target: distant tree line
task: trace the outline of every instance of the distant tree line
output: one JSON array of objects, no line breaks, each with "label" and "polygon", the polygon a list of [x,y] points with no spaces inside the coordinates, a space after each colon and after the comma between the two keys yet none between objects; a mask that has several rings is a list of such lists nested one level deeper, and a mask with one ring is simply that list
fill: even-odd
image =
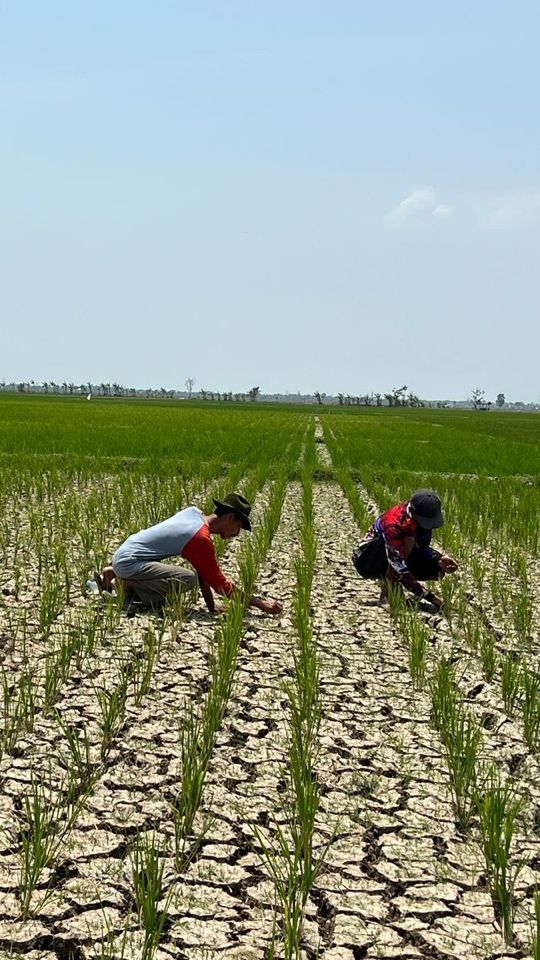
[{"label": "distant tree line", "polygon": [[[17,391],[21,393],[38,393],[58,395],[90,395],[94,396],[160,399],[173,399],[187,395],[187,399],[195,398],[208,402],[255,402],[260,396],[260,386],[255,386],[244,392],[220,391],[204,388],[194,392],[196,380],[189,376],[185,381],[186,392],[161,387],[141,389],[126,387],[117,382],[102,382],[96,385],[88,381],[84,383],[29,380],[24,382],[8,383],[4,380],[0,382],[0,391]],[[385,393],[373,392],[356,395],[341,392],[334,397],[318,390],[314,391],[313,397],[318,405],[329,403],[341,406],[392,407],[417,407],[434,406],[441,408],[452,405],[442,401],[428,402],[420,399],[406,384]],[[480,388],[475,388],[468,399],[468,404],[476,411],[488,411],[494,406],[500,409],[506,405],[505,393],[498,392],[495,403],[486,400],[485,391]],[[293,403],[295,395],[291,394],[281,398]],[[514,403],[512,407],[523,407],[531,405]],[[305,401],[310,402],[310,397],[306,394]],[[278,400],[278,394],[273,397]]]},{"label": "distant tree line", "polygon": [[[387,401],[388,406],[393,407],[422,407],[426,405],[418,396],[410,391],[407,385],[398,388],[394,388],[391,392],[383,394],[376,392],[360,395],[354,395],[342,393],[338,393],[338,404],[347,406],[351,405],[360,406],[375,406],[379,407],[383,406],[383,399]],[[324,402],[325,395],[315,391],[315,397],[320,405]]]}]

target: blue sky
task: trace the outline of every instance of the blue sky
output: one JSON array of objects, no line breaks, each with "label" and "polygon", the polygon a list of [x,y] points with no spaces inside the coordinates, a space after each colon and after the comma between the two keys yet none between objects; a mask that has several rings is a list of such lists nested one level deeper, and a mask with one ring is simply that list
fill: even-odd
[{"label": "blue sky", "polygon": [[405,383],[424,397],[465,397],[475,386],[516,399],[540,401],[540,323],[539,7],[536,3],[462,2],[219,2],[33,2],[0,0],[0,177],[0,306],[5,334],[0,359],[0,379],[120,381],[123,385],[181,387],[189,376],[206,389],[348,392],[384,391]]}]

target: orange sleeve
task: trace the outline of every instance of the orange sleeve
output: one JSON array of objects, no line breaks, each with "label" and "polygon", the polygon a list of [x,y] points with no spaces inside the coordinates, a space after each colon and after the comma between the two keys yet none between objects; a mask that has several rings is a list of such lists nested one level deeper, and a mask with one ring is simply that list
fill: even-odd
[{"label": "orange sleeve", "polygon": [[190,562],[195,569],[216,593],[229,596],[234,588],[233,583],[226,578],[218,563],[215,548],[207,524],[203,525],[185,546],[181,555]]}]

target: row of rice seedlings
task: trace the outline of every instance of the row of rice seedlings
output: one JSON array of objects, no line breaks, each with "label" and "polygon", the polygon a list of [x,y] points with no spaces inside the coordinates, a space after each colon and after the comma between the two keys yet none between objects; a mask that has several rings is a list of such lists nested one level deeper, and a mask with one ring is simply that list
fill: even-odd
[{"label": "row of rice seedlings", "polygon": [[175,858],[177,871],[181,872],[200,844],[201,837],[208,828],[208,821],[204,820],[198,834],[194,834],[195,819],[201,805],[204,786],[216,739],[232,690],[240,642],[244,629],[243,616],[252,594],[257,575],[279,522],[286,484],[286,474],[282,474],[274,483],[266,511],[255,532],[242,550],[239,567],[241,590],[228,601],[226,613],[216,629],[210,656],[210,687],[198,714],[190,705],[186,710],[180,733],[181,760],[180,789],[173,801],[172,809],[175,841]]},{"label": "row of rice seedlings", "polygon": [[[52,895],[52,871],[60,851],[97,779],[97,768],[85,759],[88,743],[78,743],[75,748],[75,735],[71,732],[70,750],[77,751],[73,761],[68,757],[64,760],[65,770],[64,778],[57,785],[50,770],[37,776],[32,770],[29,786],[22,797],[22,810],[19,816],[20,864],[18,895],[22,919],[26,919],[46,904]],[[50,873],[44,889],[40,885],[45,870]],[[34,895],[39,886],[41,895],[36,903]]]},{"label": "row of rice seedlings", "polygon": [[[54,622],[61,610],[62,591],[60,582],[53,574],[44,581],[39,608],[39,643],[49,640],[49,649],[44,659],[44,664],[26,668],[17,679],[12,670],[3,668],[0,725],[0,756],[4,750],[12,751],[20,734],[32,731],[36,713],[49,711],[56,701],[73,665],[81,671],[84,660],[88,661],[94,652],[96,640],[102,643],[109,629],[114,629],[122,608],[122,597],[115,603],[91,607],[87,619],[83,614],[77,619],[68,618],[67,622],[58,624],[53,634]],[[28,656],[27,609],[20,611],[9,610],[14,634],[20,636],[18,614],[23,625],[22,646],[18,645],[23,662]],[[261,482],[260,468],[247,485],[248,491],[252,497]],[[108,725],[107,695],[102,694],[102,707],[105,712],[104,725]],[[149,682],[148,657],[152,648],[145,649],[146,686]],[[144,685],[140,657],[134,668]],[[136,683],[136,676],[132,676],[132,682]],[[228,473],[225,482],[230,479]]]},{"label": "row of rice seedlings", "polygon": [[296,587],[294,602],[295,645],[293,651],[294,677],[284,685],[290,711],[287,788],[283,796],[283,823],[276,823],[271,838],[256,827],[256,835],[261,848],[263,861],[272,879],[281,911],[280,926],[284,960],[296,960],[301,954],[303,929],[309,895],[322,869],[328,844],[317,854],[314,843],[315,827],[320,805],[320,786],[316,771],[319,748],[319,735],[321,712],[317,642],[313,632],[311,612],[311,590],[317,550],[317,542],[313,519],[313,471],[316,460],[309,458],[309,446],[303,473],[302,519],[299,532],[299,550],[293,559]]},{"label": "row of rice seedlings", "polygon": [[131,873],[138,920],[143,932],[142,948],[140,952],[141,960],[151,960],[161,940],[169,919],[168,911],[175,891],[174,877],[166,889],[165,871],[167,850],[164,843],[155,831],[141,833],[135,842],[131,858],[132,864]]},{"label": "row of rice seedlings", "polygon": [[[432,723],[438,732],[444,747],[453,804],[459,829],[468,833],[474,826],[478,827],[495,912],[507,943],[513,943],[513,926],[516,907],[514,892],[520,865],[511,860],[511,847],[517,819],[524,805],[512,781],[503,782],[499,771],[492,764],[486,768],[482,757],[483,741],[482,731],[471,711],[465,708],[453,665],[449,659],[441,657],[436,665],[430,682]],[[393,597],[392,608],[397,615],[398,622],[409,642],[409,664],[414,684],[425,681],[425,651],[428,638],[425,625],[415,612],[406,607],[398,593]],[[515,671],[509,681],[509,694],[515,698],[516,676]],[[417,660],[414,653],[420,651]]]},{"label": "row of rice seedlings", "polygon": [[[56,714],[58,724],[64,735],[68,756],[59,762],[69,771],[69,788],[64,786],[59,790],[58,800],[53,802],[42,793],[34,792],[32,807],[33,815],[22,832],[21,853],[23,864],[21,875],[21,903],[24,916],[29,915],[32,894],[40,880],[45,868],[50,868],[56,858],[79,811],[108,758],[113,745],[125,725],[128,695],[131,688],[135,704],[139,705],[150,688],[153,667],[158,657],[166,624],[173,619],[176,629],[186,608],[185,598],[180,597],[171,605],[162,622],[161,630],[157,632],[151,627],[147,628],[143,637],[142,649],[134,651],[130,660],[120,665],[116,682],[112,688],[93,686],[99,709],[99,727],[101,735],[99,762],[92,761],[90,743],[86,730],[80,731],[62,721],[60,714]],[[57,833],[57,842],[43,842],[42,822],[58,819],[60,806],[64,811],[64,828]],[[46,686],[48,707],[54,701],[58,686],[51,680]],[[120,608],[119,604],[109,604],[105,609],[107,616],[117,619]],[[56,677],[52,666],[46,672],[46,677]],[[72,811],[68,816],[65,811],[68,800]],[[51,895],[47,887],[45,897]]]},{"label": "row of rice seedlings", "polygon": [[[116,682],[111,690],[103,686],[94,688],[99,711],[100,742],[98,752],[92,746],[87,728],[68,723],[57,709],[53,716],[63,737],[61,744],[55,743],[55,761],[65,773],[57,788],[50,770],[46,780],[37,777],[32,773],[29,791],[23,797],[23,813],[20,832],[21,877],[19,891],[22,919],[26,918],[44,905],[53,894],[52,882],[54,865],[80,812],[102,773],[114,743],[124,727],[129,690],[132,689],[135,704],[139,705],[150,688],[152,670],[159,653],[163,632],[156,633],[152,627],[148,627],[144,635],[142,649],[134,650],[131,659],[120,665]],[[40,884],[45,870],[50,874],[38,903],[32,901],[33,895]]]},{"label": "row of rice seedlings", "polygon": [[[515,885],[521,864],[512,861],[511,848],[517,820],[523,809],[523,801],[512,781],[502,781],[500,772],[492,765],[486,766],[483,759],[483,733],[471,711],[465,708],[453,665],[449,659],[441,657],[436,665],[430,682],[432,723],[438,732],[444,747],[453,804],[458,828],[466,833],[478,827],[495,912],[506,942],[513,944],[513,927],[516,908]],[[400,626],[409,640],[409,663],[414,682],[425,681],[425,658],[421,654],[416,664],[413,653],[417,643],[423,652],[427,641],[426,629],[415,612],[408,609],[401,598],[395,595],[392,604]],[[515,704],[524,672],[515,659],[506,661],[506,691],[508,700]],[[540,684],[530,681],[531,725],[536,721],[540,724]]]},{"label": "row of rice seedlings", "polygon": [[418,690],[422,690],[426,682],[427,658],[431,637],[429,629],[425,621],[417,616],[415,611],[405,603],[401,591],[391,586],[389,592],[389,596],[391,611],[398,624],[399,630],[407,643],[408,665],[414,687]]},{"label": "row of rice seedlings", "polygon": [[449,773],[451,791],[458,824],[461,830],[468,830],[475,811],[478,784],[477,779],[482,741],[482,734],[471,712],[464,709],[461,702],[461,696],[452,666],[448,660],[441,658],[434,673],[431,687],[432,709],[432,721],[440,736],[444,746]]},{"label": "row of rice seedlings", "polygon": [[5,753],[12,753],[20,737],[33,731],[36,715],[49,713],[58,699],[62,688],[69,676],[74,665],[80,671],[91,662],[97,646],[103,643],[108,630],[115,624],[117,612],[113,603],[102,612],[92,608],[88,617],[82,615],[62,624],[53,638],[59,644],[51,645],[41,662],[26,667],[19,673],[4,667],[0,668],[0,757]]},{"label": "row of rice seedlings", "polygon": [[0,760],[5,753],[11,754],[19,737],[24,733],[29,733],[33,728],[37,710],[35,678],[31,670],[25,670],[13,681],[10,676],[9,672],[1,667],[0,714]]},{"label": "row of rice seedlings", "polygon": [[[454,671],[449,661],[441,659],[434,673],[431,688],[433,721],[441,736],[445,749],[451,789],[458,823],[461,829],[466,830],[475,825],[479,827],[487,874],[493,899],[495,911],[507,943],[513,943],[513,927],[516,908],[514,891],[521,864],[511,861],[511,847],[517,821],[523,810],[523,799],[512,780],[502,781],[500,772],[492,765],[486,769],[481,759],[482,733],[471,712],[464,709]],[[501,690],[507,713],[512,716],[520,702],[523,716],[524,738],[530,749],[537,750],[540,743],[540,675],[524,666],[519,656],[510,650],[501,660]],[[473,646],[481,656],[486,679],[491,679],[495,671],[491,665],[494,646],[493,632],[480,623]],[[488,650],[490,670],[486,670],[486,645]]]},{"label": "row of rice seedlings", "polygon": [[515,885],[522,864],[512,859],[512,844],[518,819],[524,808],[523,799],[510,779],[504,781],[499,770],[492,764],[486,767],[482,760],[482,732],[470,711],[464,709],[453,668],[447,659],[441,658],[433,676],[431,691],[433,722],[444,744],[451,790],[459,828],[467,832],[474,824],[478,827],[494,909],[507,945],[514,942],[514,921],[516,909]]}]

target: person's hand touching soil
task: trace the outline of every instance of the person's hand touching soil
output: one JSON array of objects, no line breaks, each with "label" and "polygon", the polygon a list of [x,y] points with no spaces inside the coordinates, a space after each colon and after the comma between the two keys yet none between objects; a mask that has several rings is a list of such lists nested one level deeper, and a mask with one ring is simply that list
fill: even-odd
[{"label": "person's hand touching soil", "polygon": [[267,599],[266,600],[258,597],[253,597],[249,605],[255,607],[263,612],[270,614],[278,614],[282,612],[283,606],[279,601],[271,598]]}]

